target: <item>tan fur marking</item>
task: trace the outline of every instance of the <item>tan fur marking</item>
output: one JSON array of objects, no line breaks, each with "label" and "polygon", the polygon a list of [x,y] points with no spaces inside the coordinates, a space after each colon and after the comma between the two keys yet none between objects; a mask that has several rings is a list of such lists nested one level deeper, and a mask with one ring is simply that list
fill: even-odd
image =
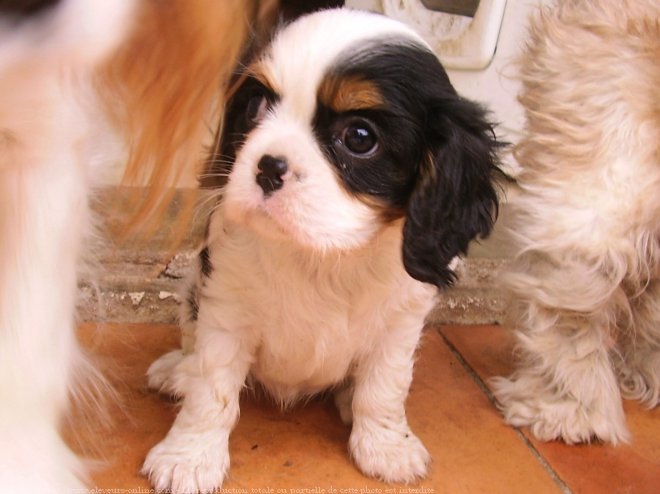
[{"label": "tan fur marking", "polygon": [[378,87],[370,81],[362,79],[356,78],[336,79],[338,78],[327,78],[322,84],[318,92],[320,101],[338,113],[354,110],[383,108],[385,105],[385,101]]}]

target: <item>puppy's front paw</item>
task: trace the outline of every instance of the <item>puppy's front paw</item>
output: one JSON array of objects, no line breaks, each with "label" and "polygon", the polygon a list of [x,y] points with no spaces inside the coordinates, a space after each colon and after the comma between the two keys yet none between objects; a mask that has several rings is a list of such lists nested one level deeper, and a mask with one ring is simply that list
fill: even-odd
[{"label": "puppy's front paw", "polygon": [[594,439],[615,444],[628,441],[629,436],[619,396],[607,399],[584,401],[547,390],[541,391],[538,387],[538,383],[533,383],[531,379],[512,380],[504,378],[496,378],[491,381],[495,396],[499,403],[499,407],[507,423],[517,427],[528,427],[536,438],[543,441],[562,440],[568,444],[587,443]]},{"label": "puppy's front paw", "polygon": [[182,350],[174,350],[162,356],[151,364],[147,372],[147,379],[148,387],[156,391],[172,394],[178,394],[174,381],[173,376],[175,369],[184,357]]},{"label": "puppy's front paw", "polygon": [[212,493],[215,489],[220,488],[228,471],[230,463],[229,459],[227,435],[215,430],[201,433],[182,432],[174,433],[170,432],[166,438],[149,452],[142,468],[142,474],[148,477],[154,488],[158,491],[165,491],[177,494]]},{"label": "puppy's front paw", "polygon": [[412,483],[426,476],[428,465],[431,459],[428,452],[421,442],[410,430],[406,424],[392,427],[388,427],[372,422],[354,425],[350,438],[349,445],[352,456],[355,462],[362,472],[369,476],[374,477],[389,483]]}]

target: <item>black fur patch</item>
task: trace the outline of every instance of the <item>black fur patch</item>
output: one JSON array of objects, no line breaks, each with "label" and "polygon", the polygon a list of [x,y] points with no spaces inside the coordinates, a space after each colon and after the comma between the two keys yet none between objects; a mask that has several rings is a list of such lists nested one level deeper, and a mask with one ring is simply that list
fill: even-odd
[{"label": "black fur patch", "polygon": [[[448,85],[448,81],[439,80],[437,73],[427,78],[419,69],[436,60],[435,56],[420,47],[380,40],[361,46],[359,52],[349,51],[340,56],[339,61],[329,72],[326,77],[331,80],[361,80],[377,87],[383,101],[373,108],[346,109],[339,114],[320,100],[313,125],[323,150],[349,191],[359,195],[365,194],[375,199],[385,207],[398,211],[398,216],[403,216],[409,198],[415,185],[419,167],[426,143],[425,129],[426,111],[424,98],[420,98],[422,89],[417,87],[421,84]],[[366,123],[376,135],[378,144],[373,154],[361,156],[350,152],[342,138],[342,132],[348,127],[357,123]]]},{"label": "black fur patch", "polygon": [[[383,101],[376,107],[336,112],[319,101],[314,127],[322,148],[348,190],[359,197],[365,195],[374,199],[389,217],[405,216],[403,257],[405,268],[412,277],[441,287],[452,284],[456,275],[447,267],[455,256],[466,253],[470,240],[488,235],[496,217],[498,200],[494,182],[499,173],[497,151],[500,145],[496,142],[492,126],[480,106],[458,96],[436,56],[424,47],[407,41],[375,40],[343,54],[327,76],[333,80],[347,78],[353,81],[361,79],[377,86]],[[350,152],[342,140],[344,129],[356,121],[369,125],[377,137],[378,145],[373,152],[362,156]]]}]

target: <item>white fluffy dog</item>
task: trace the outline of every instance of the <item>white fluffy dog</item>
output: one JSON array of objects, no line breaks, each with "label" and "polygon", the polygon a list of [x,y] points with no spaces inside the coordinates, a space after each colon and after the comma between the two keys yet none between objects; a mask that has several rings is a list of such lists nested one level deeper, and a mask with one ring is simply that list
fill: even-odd
[{"label": "white fluffy dog", "polygon": [[[8,493],[69,492],[83,487],[84,468],[58,435],[76,379],[85,380],[95,372],[85,363],[74,335],[77,268],[83,235],[91,230],[88,203],[91,189],[102,169],[92,164],[108,164],[97,156],[110,140],[125,136],[131,157],[126,173],[154,186],[142,212],[158,212],[175,180],[187,168],[192,174],[201,154],[208,114],[222,84],[230,74],[243,42],[249,1],[171,0],[166,4],[142,0],[0,0],[0,491]],[[114,137],[89,131],[94,128],[113,129]]]},{"label": "white fluffy dog", "polygon": [[349,450],[358,467],[366,474],[391,482],[411,482],[426,475],[429,454],[407,424],[404,405],[412,378],[414,357],[426,315],[434,302],[436,289],[452,282],[451,261],[466,250],[471,239],[489,233],[498,202],[493,180],[498,173],[493,132],[480,107],[457,96],[438,60],[424,42],[408,28],[385,17],[345,10],[328,10],[302,18],[282,30],[267,49],[242,72],[239,86],[228,107],[214,173],[229,178],[210,220],[207,237],[182,311],[183,348],[162,356],[149,370],[149,385],[182,397],[182,406],[167,437],[150,451],[143,467],[157,489],[171,489],[174,493],[210,492],[221,485],[229,468],[228,438],[239,416],[239,395],[247,381],[259,383],[283,406],[331,388],[343,420],[352,423]]},{"label": "white fluffy dog", "polygon": [[495,392],[507,421],[515,426],[529,426],[536,437],[544,440],[561,439],[568,443],[588,442],[595,439],[616,444],[629,439],[621,398],[640,400],[651,408],[660,402],[660,96],[660,3],[651,1],[580,0],[563,2],[540,12],[532,22],[529,45],[521,64],[523,88],[520,100],[527,110],[528,129],[516,153],[523,170],[519,180],[522,191],[515,203],[518,218],[512,230],[520,246],[507,280],[513,296],[512,323],[518,338],[520,363],[511,378],[494,380]]}]

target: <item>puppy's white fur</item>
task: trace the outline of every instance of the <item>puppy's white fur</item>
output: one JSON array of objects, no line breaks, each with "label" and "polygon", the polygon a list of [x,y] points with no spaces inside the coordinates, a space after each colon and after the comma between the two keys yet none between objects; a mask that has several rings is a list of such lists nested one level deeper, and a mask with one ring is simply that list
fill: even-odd
[{"label": "puppy's white fur", "polygon": [[660,8],[653,2],[580,0],[541,11],[532,22],[529,45],[521,64],[523,90],[520,98],[528,113],[528,130],[516,153],[523,168],[519,181],[523,193],[513,202],[518,216],[513,232],[519,243],[519,251],[506,280],[512,292],[511,323],[517,333],[520,355],[519,367],[510,378],[495,380],[495,392],[508,423],[530,427],[535,436],[544,440],[561,439],[568,443],[586,442],[596,439],[616,444],[629,440],[621,397],[641,400],[651,408],[660,402],[660,170],[658,139],[660,135],[660,66]]}]

